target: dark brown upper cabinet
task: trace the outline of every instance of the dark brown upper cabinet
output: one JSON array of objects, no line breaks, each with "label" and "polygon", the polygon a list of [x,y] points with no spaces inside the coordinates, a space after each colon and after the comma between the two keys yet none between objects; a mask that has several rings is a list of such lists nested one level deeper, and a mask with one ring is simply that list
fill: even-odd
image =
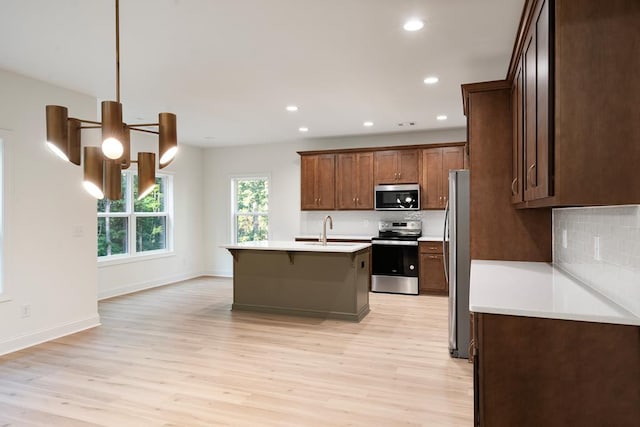
[{"label": "dark brown upper cabinet", "polygon": [[419,178],[419,157],[418,150],[405,149],[401,150],[397,150],[375,151],[374,181],[376,185],[381,184],[400,184],[417,183]]},{"label": "dark brown upper cabinet", "polygon": [[335,154],[326,154],[322,155],[310,155],[301,157],[301,210],[331,210],[335,208],[335,164],[336,158]]},{"label": "dark brown upper cabinet", "polygon": [[465,161],[464,146],[429,148],[421,150],[422,155],[421,192],[421,209],[444,209],[448,199],[448,174],[450,170],[461,169],[465,168]]},{"label": "dark brown upper cabinet", "polygon": [[351,153],[337,154],[337,176],[336,182],[337,202],[337,209],[352,210],[371,210],[374,208],[373,197],[374,187],[373,182],[374,156],[373,152],[355,152]]}]

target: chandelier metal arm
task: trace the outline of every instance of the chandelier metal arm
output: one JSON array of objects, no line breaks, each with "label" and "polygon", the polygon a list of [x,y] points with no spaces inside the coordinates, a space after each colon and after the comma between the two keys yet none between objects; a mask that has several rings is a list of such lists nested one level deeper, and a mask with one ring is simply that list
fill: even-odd
[{"label": "chandelier metal arm", "polygon": [[131,124],[128,126],[133,127],[146,127],[159,126],[159,123],[144,123],[142,124]]},{"label": "chandelier metal arm", "polygon": [[97,125],[102,125],[102,122],[95,121],[83,119],[71,117],[69,117],[68,120],[77,120],[83,123],[87,123]]},{"label": "chandelier metal arm", "polygon": [[159,131],[155,131],[143,129],[140,129],[129,126],[129,129],[133,131],[136,131],[141,132],[154,134],[158,135],[160,134]]}]

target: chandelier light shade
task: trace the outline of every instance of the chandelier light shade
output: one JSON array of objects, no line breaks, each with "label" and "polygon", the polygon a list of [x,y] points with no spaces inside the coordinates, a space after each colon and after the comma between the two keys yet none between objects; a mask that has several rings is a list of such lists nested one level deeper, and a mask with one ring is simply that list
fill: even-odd
[{"label": "chandelier light shade", "polygon": [[72,163],[76,165],[81,165],[81,123],[79,119],[70,118],[67,122],[67,129],[68,143],[67,147],[68,151],[68,160]]},{"label": "chandelier light shade", "polygon": [[86,191],[94,197],[98,199],[104,199],[103,184],[103,173],[104,159],[100,147],[88,146],[84,148],[84,163],[83,167],[84,171],[84,178],[83,185]]},{"label": "chandelier light shade", "polygon": [[50,150],[56,154],[57,156],[65,161],[70,160],[67,154],[68,150],[68,131],[67,127],[68,115],[68,111],[66,107],[54,105],[48,105],[46,108],[46,121],[47,125],[46,130],[46,143]]},{"label": "chandelier light shade", "polygon": [[142,199],[150,193],[154,189],[156,184],[155,169],[155,153],[147,152],[138,152],[138,200]]},{"label": "chandelier light shade", "polygon": [[120,162],[117,160],[107,160],[104,162],[105,170],[104,194],[108,200],[118,200],[122,198],[122,170]]},{"label": "chandelier light shade", "polygon": [[104,155],[110,159],[118,159],[122,157],[123,151],[122,135],[123,133],[122,112],[122,107],[119,102],[109,101],[104,101],[101,103],[102,123],[102,150]]},{"label": "chandelier light shade", "polygon": [[[152,191],[155,185],[156,161],[156,154],[147,152],[138,153],[137,160],[131,160],[131,131],[143,132],[158,135],[159,143],[159,168],[165,168],[174,158],[178,149],[177,136],[176,114],[165,112],[159,113],[157,123],[124,124],[123,119],[123,109],[120,99],[119,0],[115,0],[116,72],[116,101],[101,101],[101,121],[85,120],[68,116],[68,110],[65,106],[46,105],[46,145],[61,159],[80,166],[83,161],[84,178],[83,187],[94,197],[100,199],[119,200],[122,196],[122,170],[130,167],[131,163],[138,163],[138,194],[141,199]],[[81,159],[82,144],[81,137],[81,129],[100,129],[102,133],[102,147],[84,146],[84,159]]]},{"label": "chandelier light shade", "polygon": [[164,112],[159,114],[159,153],[160,157],[159,164],[161,169],[167,166],[174,158],[177,152],[177,140],[176,119],[176,115],[171,113]]},{"label": "chandelier light shade", "polygon": [[126,124],[123,128],[122,138],[123,148],[123,152],[121,165],[123,170],[128,169],[131,164],[131,140],[130,129]]}]

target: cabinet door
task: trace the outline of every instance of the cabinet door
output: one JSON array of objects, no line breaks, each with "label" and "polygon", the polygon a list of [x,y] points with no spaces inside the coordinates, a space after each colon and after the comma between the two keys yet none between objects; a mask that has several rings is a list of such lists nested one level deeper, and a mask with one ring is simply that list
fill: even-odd
[{"label": "cabinet door", "polygon": [[317,156],[305,156],[307,155],[301,157],[301,209],[304,210],[317,209],[316,184],[316,172],[318,160]]},{"label": "cabinet door", "polygon": [[524,127],[524,153],[525,167],[524,176],[525,200],[534,200],[534,189],[536,185],[534,171],[536,164],[537,151],[536,148],[537,128],[536,121],[536,68],[535,45],[535,39],[530,35],[525,44],[523,60],[524,60]]},{"label": "cabinet door", "polygon": [[551,110],[549,104],[551,100],[549,96],[550,84],[550,43],[549,12],[548,1],[542,1],[539,11],[530,30],[529,37],[525,43],[524,60],[525,98],[525,181],[525,200],[535,200],[551,196],[550,167],[550,119],[549,114]]},{"label": "cabinet door", "polygon": [[512,178],[511,185],[512,203],[519,203],[523,201],[523,151],[524,139],[523,134],[524,130],[523,125],[524,121],[523,100],[523,85],[522,62],[521,60],[516,69],[512,91],[513,136],[512,147]]},{"label": "cabinet door", "polygon": [[449,186],[448,179],[450,170],[463,169],[464,167],[464,147],[446,147],[442,149],[442,174],[443,172],[442,181],[442,198],[440,208],[444,209],[448,200],[449,192]]},{"label": "cabinet door", "polygon": [[373,182],[374,172],[374,157],[372,152],[366,153],[357,153],[357,172],[354,180],[357,184],[356,201],[356,208],[365,210],[374,208],[374,186]]},{"label": "cabinet door", "polygon": [[419,178],[419,154],[418,150],[399,150],[397,156],[397,170],[398,174],[397,183],[417,183]]},{"label": "cabinet door", "polygon": [[334,153],[329,155],[319,155],[317,163],[316,182],[317,208],[321,210],[329,210],[335,208],[335,157]]},{"label": "cabinet door", "polygon": [[421,205],[421,209],[439,209],[442,203],[442,148],[422,149],[422,177],[421,182],[422,186]]},{"label": "cabinet door", "polygon": [[443,256],[439,254],[420,253],[419,278],[419,289],[421,293],[429,293],[448,294],[448,289],[444,273],[443,260]]},{"label": "cabinet door", "polygon": [[357,177],[358,175],[357,156],[354,152],[347,154],[338,154],[337,157],[336,190],[337,209],[356,209],[357,205],[356,201],[358,192],[357,189]]},{"label": "cabinet door", "polygon": [[533,171],[535,185],[534,196],[537,200],[551,195],[550,180],[550,122],[550,104],[551,100],[549,95],[550,85],[550,37],[549,14],[549,1],[545,0],[542,5],[536,24],[536,107],[537,129],[536,150],[537,148],[536,165]]},{"label": "cabinet door", "polygon": [[381,184],[395,184],[397,181],[397,170],[396,166],[397,160],[397,151],[393,150],[387,151],[376,151],[374,157],[375,161],[374,172],[375,176],[374,180],[376,185]]}]

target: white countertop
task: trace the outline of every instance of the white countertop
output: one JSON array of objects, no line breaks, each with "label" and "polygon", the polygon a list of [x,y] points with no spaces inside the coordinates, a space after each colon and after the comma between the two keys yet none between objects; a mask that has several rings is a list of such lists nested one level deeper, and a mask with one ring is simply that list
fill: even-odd
[{"label": "white countertop", "polygon": [[551,264],[536,262],[492,261],[472,260],[471,265],[470,292],[469,301],[470,311],[474,312],[546,318],[632,325],[640,325],[640,318],[622,308],[586,285]]},{"label": "white countertop", "polygon": [[438,236],[431,235],[422,235],[418,240],[419,242],[426,241],[441,242],[443,241],[443,237],[442,235]]},{"label": "white countertop", "polygon": [[[370,241],[374,236],[368,235],[346,235],[332,234],[328,234],[326,239],[341,240],[349,241],[358,240],[366,240]],[[313,235],[308,234],[304,235],[300,235],[293,237],[296,239],[311,239],[318,240],[320,234]]]},{"label": "white countertop", "polygon": [[336,253],[354,253],[370,247],[371,243],[329,243],[325,246],[321,245],[320,242],[305,242],[283,241],[259,241],[257,242],[247,242],[230,245],[222,245],[221,248],[236,250],[255,250],[278,251],[313,252]]}]

